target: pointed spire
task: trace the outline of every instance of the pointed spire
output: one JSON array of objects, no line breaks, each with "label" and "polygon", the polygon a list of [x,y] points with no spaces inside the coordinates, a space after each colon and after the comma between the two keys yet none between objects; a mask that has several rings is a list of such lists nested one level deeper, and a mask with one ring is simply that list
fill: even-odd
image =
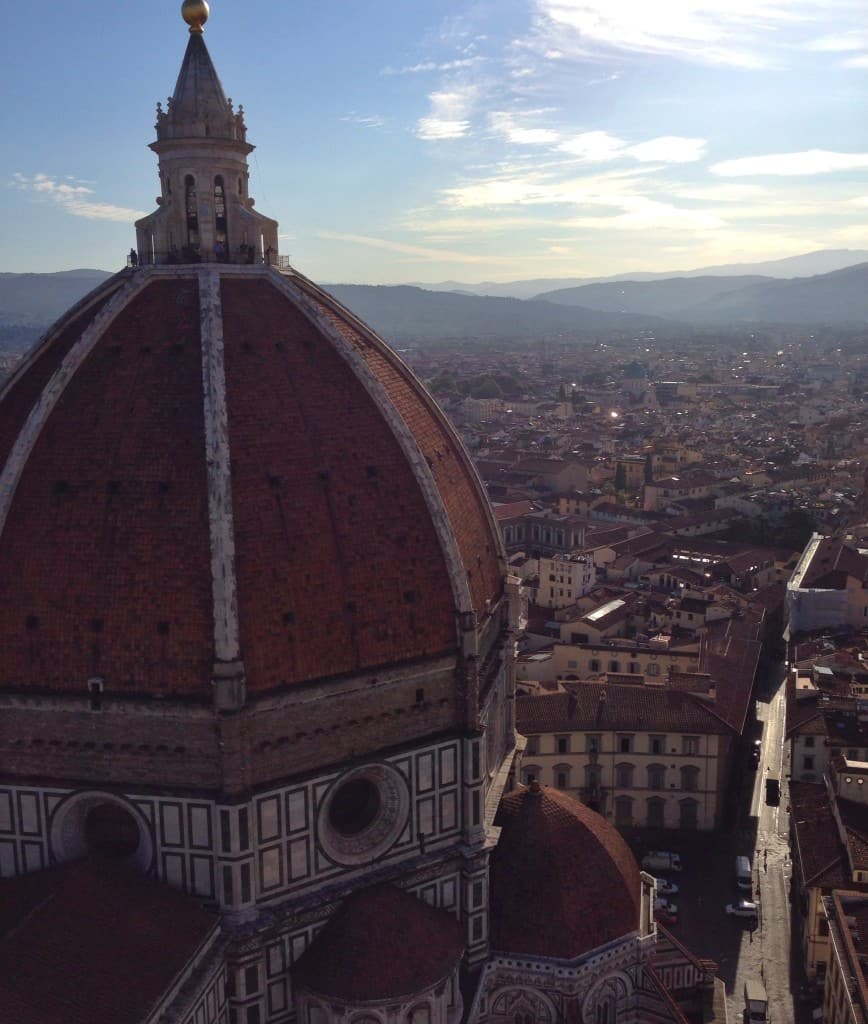
[{"label": "pointed spire", "polygon": [[167,110],[162,117],[158,116],[157,130],[159,139],[176,138],[209,137],[245,141],[245,130],[242,116],[235,113],[225,93],[204,41],[203,34],[191,33],[173,95],[169,101]]},{"label": "pointed spire", "polygon": [[165,110],[157,103],[156,140],[149,147],[158,154],[161,188],[156,212],[136,222],[139,260],[145,264],[204,261],[228,262],[269,262],[278,256],[277,223],[254,210],[254,200],[248,193],[249,173],[247,158],[254,147],[247,140],[242,106],[235,109],[225,93],[204,41],[202,27],[209,14],[205,0],[184,0],[182,15],[190,27],[189,39],[172,97]]}]

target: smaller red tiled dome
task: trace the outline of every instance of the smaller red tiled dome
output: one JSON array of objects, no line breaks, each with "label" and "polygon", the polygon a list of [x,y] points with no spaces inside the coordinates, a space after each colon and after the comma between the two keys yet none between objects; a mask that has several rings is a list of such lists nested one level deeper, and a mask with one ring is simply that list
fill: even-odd
[{"label": "smaller red tiled dome", "polygon": [[463,927],[452,916],[389,884],[381,884],[355,892],[346,899],[293,969],[293,981],[315,994],[352,1003],[391,1000],[423,992],[435,986],[454,971],[464,951]]},{"label": "smaller red tiled dome", "polygon": [[495,822],[503,830],[491,862],[491,944],[496,951],[571,960],[639,928],[640,880],[637,863],[622,836],[598,814],[564,793],[546,788],[530,789],[522,787],[503,797]]}]

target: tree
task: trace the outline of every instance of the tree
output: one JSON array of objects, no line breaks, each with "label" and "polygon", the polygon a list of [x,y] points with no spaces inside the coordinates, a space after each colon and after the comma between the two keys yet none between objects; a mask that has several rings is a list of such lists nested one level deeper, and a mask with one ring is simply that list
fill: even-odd
[{"label": "tree", "polygon": [[626,469],[623,463],[619,462],[617,465],[614,480],[614,487],[616,492],[621,492],[626,491]]},{"label": "tree", "polygon": [[652,482],[654,477],[653,470],[653,459],[651,453],[646,454],[644,469],[644,481],[647,485]]}]

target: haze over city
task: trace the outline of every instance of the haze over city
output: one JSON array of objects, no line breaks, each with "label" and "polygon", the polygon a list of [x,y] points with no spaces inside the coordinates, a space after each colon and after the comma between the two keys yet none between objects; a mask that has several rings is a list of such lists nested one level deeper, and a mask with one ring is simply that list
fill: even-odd
[{"label": "haze over city", "polygon": [[[225,80],[245,106],[252,140],[261,146],[251,159],[251,192],[281,224],[281,250],[314,279],[365,283],[505,280],[689,269],[712,264],[780,258],[823,248],[862,248],[868,238],[868,135],[863,114],[868,58],[864,6],[841,0],[646,4],[632,0],[528,0],[278,4],[260,5],[224,0],[208,31],[208,44]],[[155,101],[173,84],[184,43],[167,32],[174,4],[114,5],[85,0],[51,8],[3,3],[7,45],[0,73],[5,101],[0,269],[13,272],[118,267],[132,240],[131,221],[152,209],[158,183],[146,142],[152,135]]]}]

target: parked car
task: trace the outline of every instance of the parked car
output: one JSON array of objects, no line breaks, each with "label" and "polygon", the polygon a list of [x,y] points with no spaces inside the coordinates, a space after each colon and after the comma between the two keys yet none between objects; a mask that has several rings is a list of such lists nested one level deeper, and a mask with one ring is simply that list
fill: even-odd
[{"label": "parked car", "polygon": [[677,913],[673,913],[669,911],[660,909],[654,911],[655,920],[668,926],[677,925],[678,922]]},{"label": "parked car", "polygon": [[778,778],[769,776],[765,779],[766,804],[776,806],[780,803],[780,783]]},{"label": "parked car", "polygon": [[725,907],[727,915],[743,918],[751,918],[756,919],[758,916],[758,911],[757,904],[751,901],[745,900],[740,900],[734,904],[729,904]]},{"label": "parked car", "polygon": [[678,912],[677,906],[664,898],[655,898],[654,905],[655,912],[660,911],[672,915],[677,916]]},{"label": "parked car", "polygon": [[674,896],[679,894],[679,888],[677,884],[665,878],[656,878],[656,889],[659,896]]},{"label": "parked car", "polygon": [[641,863],[642,868],[649,871],[661,870],[666,871],[682,871],[682,866],[681,859],[679,854],[667,851],[650,851],[643,856]]},{"label": "parked car", "polygon": [[755,740],[752,746],[750,754],[750,764],[752,769],[758,769],[761,762],[761,741]]}]

